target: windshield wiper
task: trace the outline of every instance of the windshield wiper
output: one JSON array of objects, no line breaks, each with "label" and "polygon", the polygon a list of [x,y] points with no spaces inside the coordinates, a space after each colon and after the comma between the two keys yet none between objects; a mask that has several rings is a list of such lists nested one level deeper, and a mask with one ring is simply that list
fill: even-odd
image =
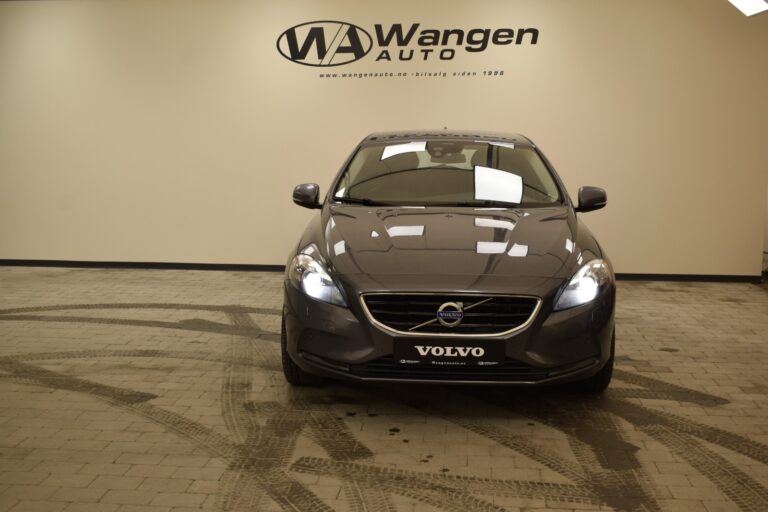
[{"label": "windshield wiper", "polygon": [[334,197],[333,200],[341,203],[348,204],[357,204],[369,206],[386,206],[391,204],[380,202],[365,198],[354,198],[346,197],[340,198]]},{"label": "windshield wiper", "polygon": [[515,208],[520,207],[520,203],[508,202],[504,201],[484,200],[476,200],[474,201],[461,202],[451,203],[444,203],[445,206],[473,207],[492,207]]},{"label": "windshield wiper", "polygon": [[[474,200],[476,201],[453,202],[421,202],[417,204],[421,206],[464,207],[492,207],[515,208],[520,207],[520,203],[509,202],[493,200]],[[397,203],[377,201],[366,198],[355,198],[345,197],[341,198],[333,197],[334,201],[345,204],[356,204],[368,206],[410,206],[406,203]]]}]

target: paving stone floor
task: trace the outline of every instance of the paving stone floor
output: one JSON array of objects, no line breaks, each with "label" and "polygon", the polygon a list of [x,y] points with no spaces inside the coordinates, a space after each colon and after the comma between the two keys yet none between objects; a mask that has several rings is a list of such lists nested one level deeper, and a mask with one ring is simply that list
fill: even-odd
[{"label": "paving stone floor", "polygon": [[429,386],[361,386],[334,384],[318,389],[290,389],[280,372],[278,338],[282,275],[274,273],[26,268],[0,267],[0,512],[182,512],[202,510],[388,512],[392,511],[611,510],[767,511],[768,501],[768,288],[750,284],[620,282],[617,321],[617,369],[614,382],[602,398],[589,398],[560,389],[540,391]]}]

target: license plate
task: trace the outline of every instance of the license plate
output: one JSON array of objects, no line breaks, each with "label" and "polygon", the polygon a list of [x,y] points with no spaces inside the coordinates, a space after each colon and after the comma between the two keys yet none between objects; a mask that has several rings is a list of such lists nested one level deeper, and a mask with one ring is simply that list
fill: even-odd
[{"label": "license plate", "polygon": [[435,339],[435,341],[423,340],[416,341],[410,340],[394,340],[394,358],[399,364],[408,365],[457,366],[496,366],[505,360],[505,342],[499,341],[480,340],[482,341],[444,340]]}]

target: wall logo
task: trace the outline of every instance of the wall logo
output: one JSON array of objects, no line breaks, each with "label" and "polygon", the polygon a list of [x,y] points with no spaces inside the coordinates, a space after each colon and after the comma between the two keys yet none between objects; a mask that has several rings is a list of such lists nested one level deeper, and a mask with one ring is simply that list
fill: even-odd
[{"label": "wall logo", "polygon": [[524,45],[537,45],[540,31],[535,28],[502,28],[442,29],[422,28],[418,22],[408,26],[398,23],[385,27],[381,24],[374,24],[375,41],[367,31],[356,25],[345,22],[325,20],[305,23],[289,28],[278,37],[277,48],[280,54],[287,59],[298,64],[323,67],[344,65],[360,60],[370,52],[375,42],[378,47],[375,62],[384,61],[438,60],[447,61],[453,60],[457,52],[463,50],[469,53],[483,53],[489,46]]},{"label": "wall logo", "polygon": [[290,28],[278,37],[277,48],[281,55],[294,62],[302,65],[323,67],[328,66],[338,66],[356,61],[364,57],[372,49],[372,39],[369,33],[355,25],[343,22],[333,21],[318,21],[301,24]]}]

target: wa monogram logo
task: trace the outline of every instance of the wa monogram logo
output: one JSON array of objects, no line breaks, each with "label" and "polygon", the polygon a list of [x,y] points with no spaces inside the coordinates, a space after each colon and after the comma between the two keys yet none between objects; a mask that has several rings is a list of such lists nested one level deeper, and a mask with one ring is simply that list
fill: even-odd
[{"label": "wa monogram logo", "polygon": [[372,48],[372,38],[366,31],[355,25],[343,22],[331,21],[318,21],[301,24],[290,28],[281,34],[277,42],[277,48],[281,55],[298,64],[321,67],[347,64],[363,58]]},{"label": "wa monogram logo", "polygon": [[389,25],[373,24],[374,39],[369,32],[359,26],[345,22],[325,20],[305,23],[289,28],[278,37],[277,48],[281,55],[291,61],[302,65],[323,67],[344,65],[360,60],[370,52],[375,43],[377,47],[374,62],[439,61],[452,61],[457,53],[478,54],[492,47],[506,47],[535,46],[538,42],[540,31],[536,28],[486,28],[482,27],[468,28],[442,28],[422,27],[420,23],[405,24],[395,23]]}]

